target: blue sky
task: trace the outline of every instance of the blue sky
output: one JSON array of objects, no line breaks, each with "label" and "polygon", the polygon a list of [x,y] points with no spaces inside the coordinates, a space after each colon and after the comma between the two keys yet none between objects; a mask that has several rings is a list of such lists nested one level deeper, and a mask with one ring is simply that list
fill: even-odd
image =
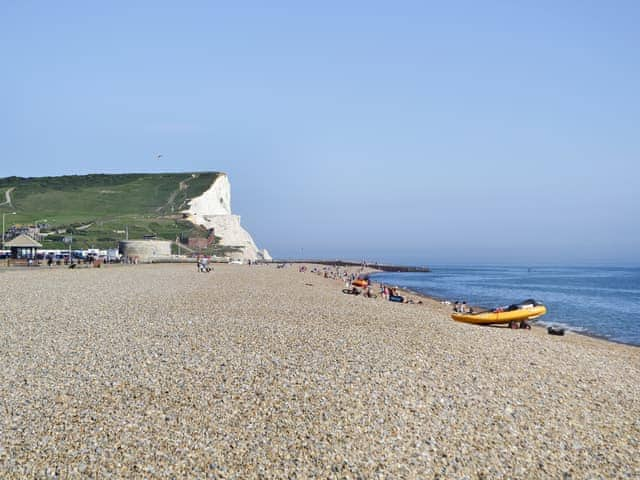
[{"label": "blue sky", "polygon": [[49,2],[7,1],[0,3],[0,53],[2,57],[0,135],[2,175],[32,176],[91,173],[219,170],[229,173],[233,189],[232,205],[258,243],[278,257],[340,257],[420,263],[640,264],[640,166],[640,95],[640,3],[580,1],[394,2],[237,2],[233,7],[219,2]]}]

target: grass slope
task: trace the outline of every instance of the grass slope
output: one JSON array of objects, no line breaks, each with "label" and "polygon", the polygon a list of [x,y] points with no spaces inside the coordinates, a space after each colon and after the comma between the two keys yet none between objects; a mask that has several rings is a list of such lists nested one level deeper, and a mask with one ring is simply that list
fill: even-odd
[{"label": "grass slope", "polygon": [[[44,248],[63,248],[62,238],[69,235],[73,237],[73,248],[108,248],[117,246],[118,241],[124,238],[124,230],[128,229],[130,239],[140,238],[150,233],[164,239],[173,240],[178,236],[206,236],[206,231],[182,219],[180,211],[186,209],[189,200],[198,196],[208,189],[219,174],[215,172],[194,173],[135,174],[67,176],[26,178],[10,177],[0,179],[0,214],[16,212],[16,215],[6,215],[6,229],[11,225],[32,225],[36,223],[49,223],[51,232],[42,242]],[[5,204],[7,190],[12,204]]]}]

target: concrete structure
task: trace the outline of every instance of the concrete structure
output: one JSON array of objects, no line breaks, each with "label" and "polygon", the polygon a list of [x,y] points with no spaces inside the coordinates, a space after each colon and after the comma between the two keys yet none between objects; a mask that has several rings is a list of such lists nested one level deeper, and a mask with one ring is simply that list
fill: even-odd
[{"label": "concrete structure", "polygon": [[200,196],[195,198],[190,201],[188,210],[184,211],[188,220],[195,224],[203,226],[209,229],[214,228],[216,236],[221,238],[221,245],[241,248],[239,252],[231,257],[243,260],[272,260],[266,250],[259,250],[251,236],[240,224],[240,216],[232,214],[231,205],[230,183],[226,174],[220,174],[214,181],[210,188]]},{"label": "concrete structure", "polygon": [[171,257],[171,241],[157,240],[124,240],[119,242],[119,253],[125,257],[132,259],[136,259],[141,262],[150,262],[156,259],[168,258]]}]

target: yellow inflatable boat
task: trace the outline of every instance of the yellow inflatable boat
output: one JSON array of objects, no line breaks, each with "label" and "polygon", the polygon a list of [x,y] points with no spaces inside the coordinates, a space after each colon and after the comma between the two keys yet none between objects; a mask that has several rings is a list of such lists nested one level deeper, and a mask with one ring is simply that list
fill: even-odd
[{"label": "yellow inflatable boat", "polygon": [[503,324],[532,320],[544,315],[547,311],[544,305],[534,300],[527,300],[519,304],[516,304],[505,307],[500,307],[492,310],[475,313],[468,313],[456,312],[451,315],[454,320],[461,322],[484,325],[495,324]]}]

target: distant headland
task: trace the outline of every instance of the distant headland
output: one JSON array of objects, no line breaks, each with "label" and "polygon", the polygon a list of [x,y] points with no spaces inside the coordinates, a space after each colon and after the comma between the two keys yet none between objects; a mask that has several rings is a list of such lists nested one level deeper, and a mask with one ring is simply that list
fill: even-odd
[{"label": "distant headland", "polygon": [[171,242],[166,250],[176,253],[200,254],[248,260],[260,260],[271,259],[267,251],[258,249],[250,234],[240,224],[240,217],[231,212],[230,181],[224,172],[206,172],[164,173],[101,174],[36,177],[12,177],[0,178],[0,213],[6,221],[3,239],[8,241],[24,233],[41,243],[43,251],[68,248],[68,242],[76,249],[116,249],[120,241],[149,239]]}]

